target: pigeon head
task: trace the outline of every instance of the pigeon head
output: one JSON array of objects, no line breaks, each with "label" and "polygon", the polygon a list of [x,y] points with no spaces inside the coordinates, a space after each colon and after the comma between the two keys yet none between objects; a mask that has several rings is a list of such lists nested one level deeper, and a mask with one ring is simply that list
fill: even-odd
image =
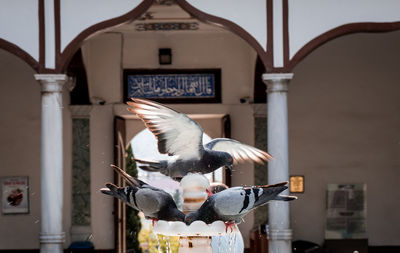
[{"label": "pigeon head", "polygon": [[184,221],[186,225],[189,225],[195,221],[198,220],[199,213],[196,211],[194,212],[192,212],[186,215]]},{"label": "pigeon head", "polygon": [[207,190],[211,193],[211,195],[215,194],[229,188],[228,186],[222,183],[217,182],[213,182]]},{"label": "pigeon head", "polygon": [[226,152],[221,152],[220,155],[221,160],[222,158],[223,164],[223,165],[229,168],[229,169],[233,169],[232,168],[234,161],[233,157],[228,153]]},{"label": "pigeon head", "polygon": [[184,222],[185,218],[185,214],[179,210],[175,208],[176,209],[173,209],[169,210],[169,215],[167,216],[170,216],[165,219],[165,220],[172,221],[179,221]]},{"label": "pigeon head", "polygon": [[[231,169],[234,162],[234,161],[233,157],[227,152],[210,150],[209,151],[205,153],[203,159],[210,169],[210,165],[213,169],[218,168],[225,166]],[[211,170],[207,172],[201,171],[205,174],[214,170]]]}]

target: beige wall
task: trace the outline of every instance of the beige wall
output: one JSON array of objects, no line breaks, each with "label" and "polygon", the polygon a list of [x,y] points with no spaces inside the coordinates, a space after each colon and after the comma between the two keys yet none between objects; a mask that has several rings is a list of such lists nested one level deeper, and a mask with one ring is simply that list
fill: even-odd
[{"label": "beige wall", "polygon": [[[1,111],[0,132],[0,158],[1,164],[0,177],[9,176],[29,176],[30,214],[6,215],[0,214],[0,249],[39,249],[39,237],[41,216],[40,211],[40,143],[41,105],[40,84],[33,79],[35,72],[25,63],[20,59],[4,50],[0,50],[0,105]],[[71,200],[71,169],[70,156],[71,152],[70,117],[66,106],[64,109],[64,151],[66,155],[64,159],[64,209],[63,223],[67,232],[70,224]],[[69,103],[68,96],[64,96],[64,105]],[[68,232],[66,246],[69,239]]]},{"label": "beige wall", "polygon": [[[250,46],[237,36],[227,32],[219,33],[214,32],[210,33],[194,32],[188,34],[168,32],[162,33],[143,32],[122,35],[118,33],[109,33],[101,34],[85,42],[83,49],[84,60],[88,71],[89,89],[92,97],[101,97],[109,103],[115,103],[122,102],[122,68],[148,68],[152,69],[163,68],[222,68],[222,98],[223,104],[239,104],[239,99],[248,96],[252,96],[252,88],[254,77],[254,70],[256,53]],[[158,48],[167,47],[172,49],[173,64],[160,66],[158,62]]]},{"label": "beige wall", "polygon": [[91,98],[96,97],[104,99],[109,103],[122,102],[122,81],[121,54],[122,38],[120,34],[114,33],[109,33],[100,35],[86,42],[82,49],[84,62],[86,69],[89,86],[89,93]]},{"label": "beige wall", "polygon": [[336,39],[316,50],[295,69],[289,92],[290,164],[291,174],[305,175],[305,193],[298,195],[300,199],[291,203],[292,221],[295,238],[322,243],[324,236],[325,206],[325,188],[327,183],[367,183],[367,228],[370,245],[400,245],[400,218],[398,214],[400,209],[400,193],[397,186],[400,176],[400,73],[399,69],[400,49],[400,32],[381,34],[355,34]]},{"label": "beige wall", "polygon": [[110,249],[114,248],[114,230],[113,199],[100,193],[99,189],[105,187],[106,182],[113,182],[113,172],[109,164],[114,164],[114,160],[113,148],[114,144],[113,139],[113,122],[114,118],[113,114],[112,105],[99,106],[94,105],[91,111],[90,122],[90,142],[91,186],[91,225],[93,236],[93,242],[97,250],[98,249]]},{"label": "beige wall", "polygon": [[[189,36],[183,33],[150,33],[145,33],[129,34],[124,36],[124,41],[123,64],[124,68],[212,68],[222,68],[222,100],[223,104],[238,104],[241,97],[252,96],[252,88],[254,77],[255,58],[256,56],[255,52],[249,45],[236,35],[228,32],[213,32],[209,33],[197,32],[193,32]],[[165,48],[172,48],[172,59],[173,65],[167,66],[160,66],[158,63],[158,48]]]},{"label": "beige wall", "polygon": [[17,248],[24,248],[26,249],[39,247],[40,215],[40,149],[38,145],[40,141],[40,86],[34,79],[34,72],[28,65],[18,58],[4,50],[0,50],[0,105],[2,118],[0,122],[0,159],[1,163],[0,176],[29,176],[30,210],[30,214],[8,215],[1,214],[0,223],[0,249]]}]

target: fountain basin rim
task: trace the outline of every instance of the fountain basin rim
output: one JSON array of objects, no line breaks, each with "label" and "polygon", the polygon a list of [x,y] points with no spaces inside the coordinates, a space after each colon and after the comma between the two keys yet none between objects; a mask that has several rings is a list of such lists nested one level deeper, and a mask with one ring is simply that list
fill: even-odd
[{"label": "fountain basin rim", "polygon": [[154,223],[153,233],[158,234],[169,236],[216,236],[229,234],[234,233],[240,233],[238,228],[236,224],[232,226],[232,232],[230,227],[226,232],[226,227],[224,221],[216,221],[210,224],[207,224],[202,221],[195,221],[191,224],[187,226],[184,222],[176,221],[169,222],[167,221],[159,220]]}]

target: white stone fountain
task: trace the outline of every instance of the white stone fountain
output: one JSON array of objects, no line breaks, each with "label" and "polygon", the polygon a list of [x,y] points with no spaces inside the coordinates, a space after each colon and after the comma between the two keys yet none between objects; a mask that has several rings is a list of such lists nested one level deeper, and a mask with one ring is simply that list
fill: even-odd
[{"label": "white stone fountain", "polygon": [[[212,253],[211,240],[213,236],[221,236],[230,233],[240,233],[236,225],[233,226],[227,230],[224,221],[216,221],[211,224],[207,224],[202,221],[195,221],[189,225],[187,225],[183,222],[169,222],[161,220],[154,223],[153,233],[168,236],[179,236],[179,253]],[[210,186],[208,179],[204,176],[200,174],[192,174],[190,173],[181,180],[181,186],[183,190],[183,197],[184,201],[182,207],[182,211],[186,214],[190,212],[195,211],[201,206],[208,197],[207,190]]]}]

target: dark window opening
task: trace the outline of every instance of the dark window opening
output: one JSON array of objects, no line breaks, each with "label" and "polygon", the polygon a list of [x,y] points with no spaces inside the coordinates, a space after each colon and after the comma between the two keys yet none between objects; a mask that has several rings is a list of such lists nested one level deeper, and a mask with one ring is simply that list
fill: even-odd
[{"label": "dark window opening", "polygon": [[262,78],[262,74],[266,73],[265,72],[265,69],[263,64],[260,58],[258,56],[257,58],[255,69],[254,84],[254,103],[266,103],[267,101],[266,90],[266,86],[263,81]]},{"label": "dark window opening", "polygon": [[85,68],[82,57],[81,49],[79,49],[72,58],[70,63],[67,69],[67,75],[75,78],[75,85],[74,89],[70,93],[70,105],[87,105],[91,104],[89,97],[87,77]]}]

